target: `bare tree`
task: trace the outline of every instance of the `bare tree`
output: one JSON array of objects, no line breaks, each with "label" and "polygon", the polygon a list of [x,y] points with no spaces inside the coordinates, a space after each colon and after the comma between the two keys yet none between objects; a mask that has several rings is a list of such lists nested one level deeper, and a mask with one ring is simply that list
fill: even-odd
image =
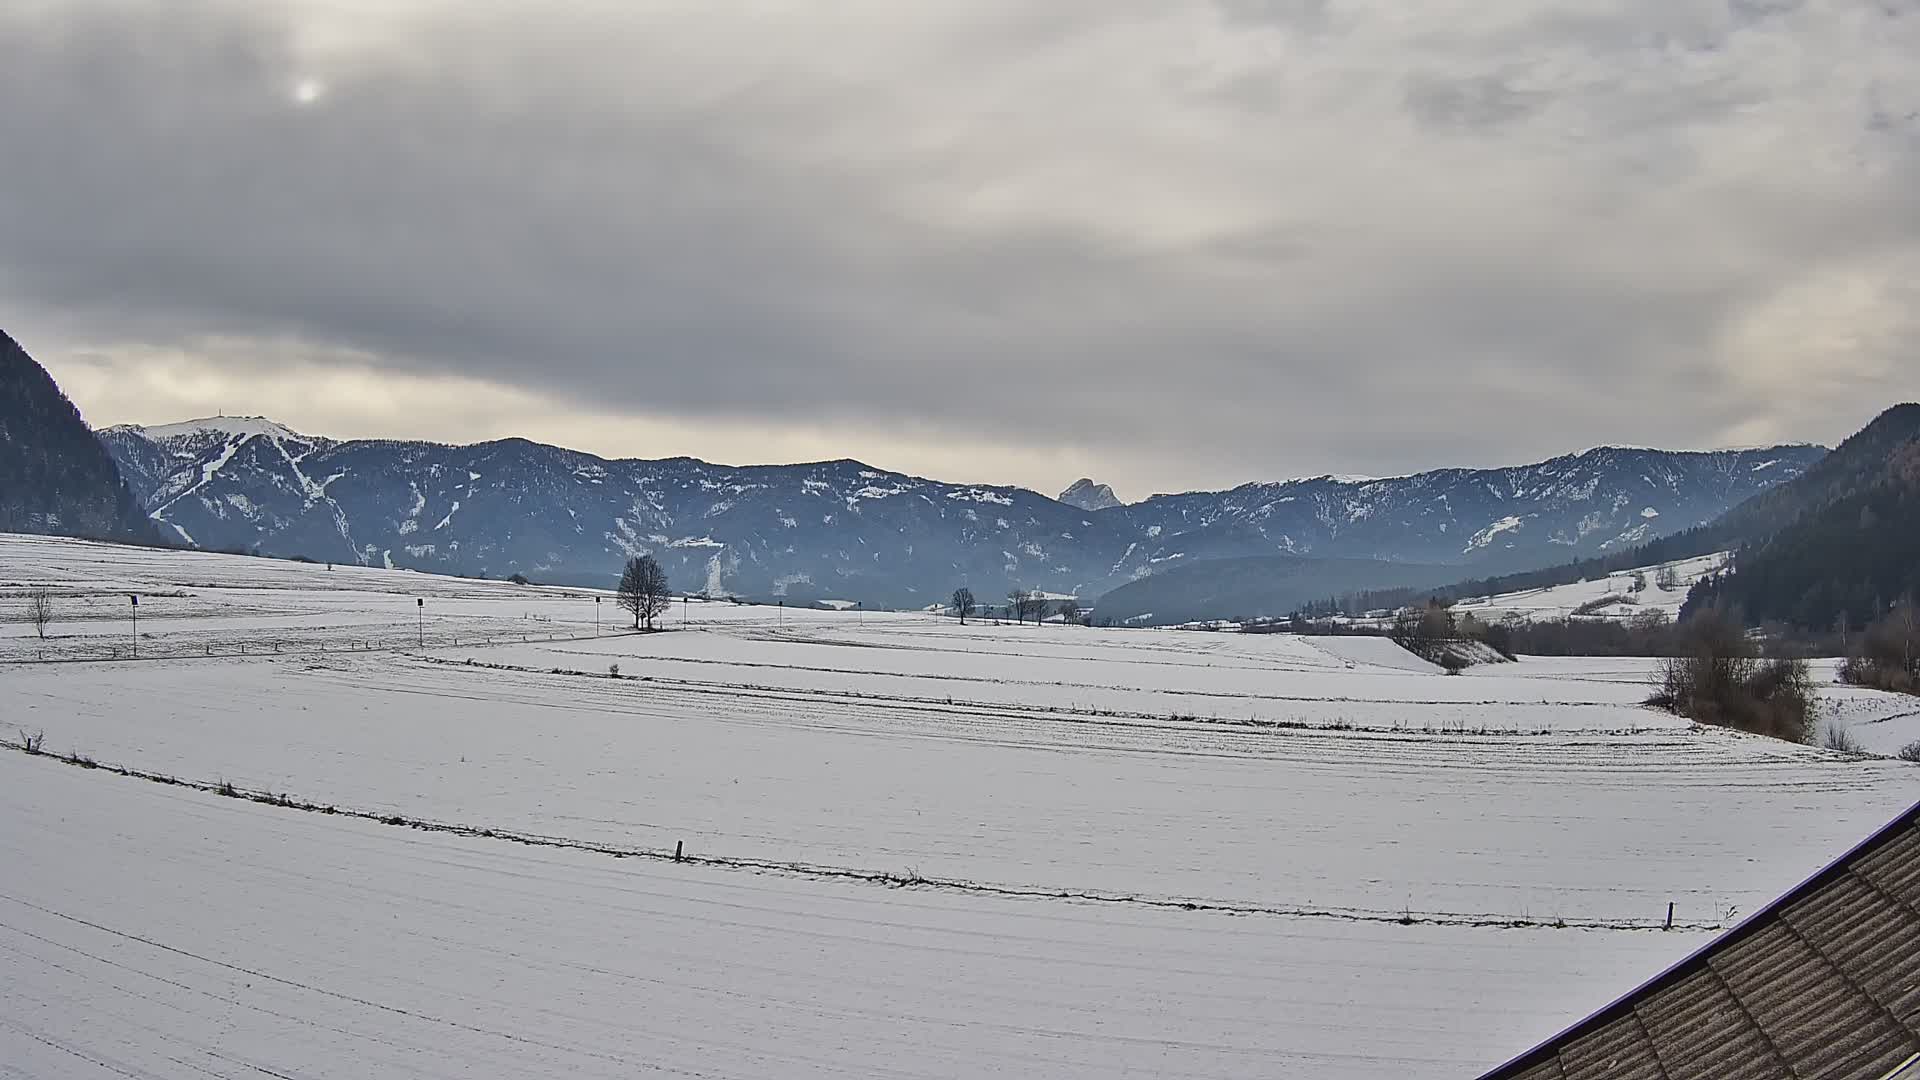
[{"label": "bare tree", "polygon": [[1076,624],[1081,622],[1083,618],[1083,613],[1075,597],[1071,597],[1059,603],[1058,610],[1063,622],[1067,624]]},{"label": "bare tree", "polygon": [[1009,613],[1015,615],[1017,622],[1023,622],[1028,611],[1030,602],[1026,590],[1017,588],[1008,592],[1007,597]]},{"label": "bare tree", "polygon": [[1680,584],[1679,575],[1672,565],[1663,565],[1656,573],[1655,584],[1661,591],[1670,592],[1678,588]]},{"label": "bare tree", "polygon": [[26,607],[27,619],[33,626],[38,637],[43,640],[47,635],[47,629],[53,619],[53,608],[51,594],[47,589],[40,588],[34,590],[29,594]]},{"label": "bare tree", "polygon": [[975,599],[970,589],[964,586],[954,590],[950,602],[952,608],[957,614],[961,624],[964,625],[969,614],[971,614],[975,606]]},{"label": "bare tree", "polygon": [[1019,622],[1031,618],[1037,623],[1044,620],[1048,602],[1043,593],[1036,589],[1029,591],[1016,590],[1010,597],[1014,602]]},{"label": "bare tree", "polygon": [[635,629],[654,629],[654,620],[670,606],[670,587],[664,570],[652,555],[629,557],[617,590],[617,605],[635,616]]},{"label": "bare tree", "polygon": [[1404,608],[1398,613],[1388,636],[1400,646],[1430,662],[1439,663],[1450,644],[1459,636],[1456,620],[1450,609],[1437,598],[1430,598],[1424,606]]},{"label": "bare tree", "polygon": [[1890,613],[1889,620],[1900,636],[1903,668],[1911,676],[1920,675],[1920,666],[1916,665],[1916,642],[1920,637],[1920,608],[1916,606],[1910,593],[1899,600]]}]

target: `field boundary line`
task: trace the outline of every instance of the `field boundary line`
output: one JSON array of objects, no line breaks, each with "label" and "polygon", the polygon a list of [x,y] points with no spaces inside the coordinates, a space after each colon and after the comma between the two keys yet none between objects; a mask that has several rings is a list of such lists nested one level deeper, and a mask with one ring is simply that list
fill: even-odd
[{"label": "field boundary line", "polygon": [[1004,884],[925,876],[913,870],[902,872],[630,846],[436,820],[308,801],[285,794],[242,788],[225,781],[206,782],[100,761],[75,753],[61,755],[27,747],[23,743],[0,738],[0,747],[59,764],[280,808],[437,833],[701,867],[1004,898],[1099,903],[1236,916],[1258,916],[1411,926],[1640,932],[1717,932],[1727,927],[1721,922],[1674,922],[1670,926],[1662,919],[1541,919],[1501,914],[1372,909],[1305,905],[1268,905],[1088,889]]},{"label": "field boundary line", "polygon": [[[1697,725],[1655,725],[1620,728],[1533,728],[1514,726],[1397,726],[1358,724],[1341,720],[1317,722],[1279,718],[1213,716],[1181,712],[1161,714],[1128,710],[1002,702],[700,680],[666,676],[598,672],[567,668],[522,665],[421,655],[412,658],[425,663],[480,670],[637,683],[698,694],[749,695],[764,701],[825,701],[864,705],[912,705],[946,711],[1018,716],[1072,723],[1109,723],[1137,726],[1143,721],[1162,729],[1175,725],[1314,733],[1351,733],[1381,735],[1543,739],[1573,735],[1611,738],[1696,733]],[[1343,698],[1274,698],[1270,700],[1376,705],[1483,705],[1479,702],[1404,702]],[[1620,708],[1640,709],[1645,707],[1624,705]],[[1490,704],[1535,704],[1503,702]]]}]

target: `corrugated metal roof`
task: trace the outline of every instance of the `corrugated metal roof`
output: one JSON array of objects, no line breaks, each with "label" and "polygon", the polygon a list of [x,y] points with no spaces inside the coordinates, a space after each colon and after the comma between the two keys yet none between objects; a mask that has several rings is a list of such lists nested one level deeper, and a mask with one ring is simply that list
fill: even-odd
[{"label": "corrugated metal roof", "polygon": [[1920,1080],[1920,803],[1786,895],[1643,986],[1560,1035],[1481,1078],[1495,1080]]}]

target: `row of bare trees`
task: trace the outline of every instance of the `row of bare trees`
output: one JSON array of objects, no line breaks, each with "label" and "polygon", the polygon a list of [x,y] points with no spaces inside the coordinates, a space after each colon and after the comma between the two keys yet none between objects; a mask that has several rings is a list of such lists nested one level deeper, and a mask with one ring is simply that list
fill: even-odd
[{"label": "row of bare trees", "polygon": [[[1007,595],[1006,612],[1022,624],[1029,620],[1039,623],[1051,615],[1056,615],[1069,624],[1084,622],[1085,613],[1075,598],[1055,599],[1038,590],[1013,589]],[[950,598],[949,607],[964,626],[967,618],[983,609],[971,589],[963,586],[954,590]]]}]

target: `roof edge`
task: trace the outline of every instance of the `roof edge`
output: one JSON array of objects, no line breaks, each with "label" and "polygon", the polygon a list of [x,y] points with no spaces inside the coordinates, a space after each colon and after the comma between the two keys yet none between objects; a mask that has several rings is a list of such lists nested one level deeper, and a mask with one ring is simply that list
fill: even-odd
[{"label": "roof edge", "polygon": [[1820,889],[1844,873],[1851,864],[1893,838],[1906,826],[1920,826],[1920,801],[1916,803],[1793,888],[1656,975],[1632,989],[1599,1010],[1564,1029],[1516,1057],[1480,1076],[1479,1080],[1509,1080],[1551,1058],[1565,1042],[1580,1033],[1609,1023],[1629,1012],[1636,1001],[1667,986],[1692,973],[1712,955],[1751,935],[1783,908]]}]

